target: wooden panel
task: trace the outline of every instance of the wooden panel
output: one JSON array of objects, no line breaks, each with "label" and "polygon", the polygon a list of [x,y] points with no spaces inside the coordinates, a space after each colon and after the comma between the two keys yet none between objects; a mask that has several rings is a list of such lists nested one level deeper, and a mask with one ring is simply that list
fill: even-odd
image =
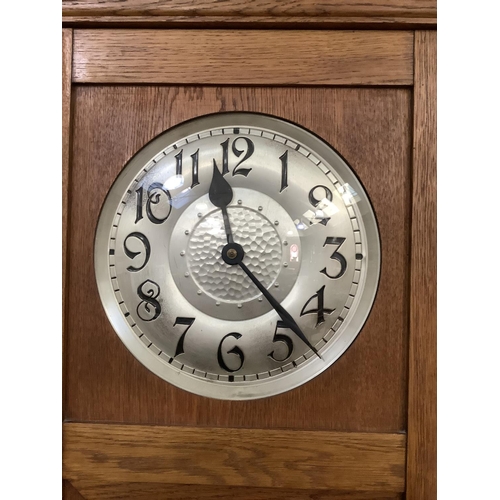
[{"label": "wooden panel", "polygon": [[201,31],[177,30],[75,30],[74,41],[73,78],[76,83],[157,83],[180,84],[310,85],[413,85],[413,32],[365,31],[317,31],[299,32],[269,30],[265,31],[205,30]]},{"label": "wooden panel", "polygon": [[63,469],[65,479],[93,481],[97,483],[124,482],[218,485],[308,489],[334,489],[360,491],[402,492],[404,488],[405,456],[406,437],[402,434],[383,434],[243,429],[227,429],[73,423],[64,425],[63,434],[64,452]]},{"label": "wooden panel", "polygon": [[408,432],[408,500],[431,500],[437,496],[436,460],[437,446],[436,402],[437,390],[437,364],[436,347],[437,313],[436,279],[437,274],[436,255],[436,150],[436,101],[437,41],[436,32],[417,32],[415,42],[414,144],[413,165],[413,206],[412,229],[410,339]]},{"label": "wooden panel", "polygon": [[81,494],[69,481],[65,480],[63,480],[62,496],[63,500],[86,500]]},{"label": "wooden panel", "polygon": [[401,18],[431,19],[435,21],[437,8],[435,0],[344,0],[340,2],[318,2],[314,0],[297,0],[285,2],[278,0],[255,0],[251,2],[243,0],[173,0],[167,2],[160,0],[63,0],[63,16],[87,16],[91,17],[106,16],[118,16],[122,17],[137,16],[172,16],[198,17],[211,16],[241,18],[250,18],[261,17],[280,18],[284,17],[335,18],[367,19],[371,18],[375,20]]},{"label": "wooden panel", "polygon": [[[408,273],[410,215],[411,93],[410,89],[291,88],[175,87],[77,86],[75,90],[71,229],[68,358],[68,396],[66,417],[71,420],[196,426],[307,429],[350,431],[397,432],[406,428],[407,389]],[[198,115],[231,109],[270,113],[302,124],[334,145],[353,167],[369,193],[378,219],[383,252],[380,286],[373,310],[363,330],[350,348],[332,367],[306,384],[287,393],[263,400],[234,402],[211,400],[182,391],[158,378],[142,366],[126,349],[108,323],[98,296],[93,267],[93,242],[96,222],[107,191],[125,163],[143,145],[170,126]]]},{"label": "wooden panel", "polygon": [[330,490],[304,490],[280,488],[239,487],[235,486],[177,485],[172,487],[163,483],[97,483],[90,481],[77,481],[79,491],[83,493],[87,500],[236,500],[331,500],[402,500],[402,494],[378,492],[346,492]]},{"label": "wooden panel", "polygon": [[[71,93],[72,49],[72,40],[73,30],[69,29],[63,29],[62,32],[62,314],[63,336],[63,373],[65,373],[64,353],[65,343],[64,335],[66,324],[67,271],[67,264],[68,242],[67,238],[68,230],[68,207],[69,185],[70,157],[71,123]],[[63,392],[63,407],[64,405],[64,390]],[[63,385],[65,380],[64,374],[63,376]]]}]

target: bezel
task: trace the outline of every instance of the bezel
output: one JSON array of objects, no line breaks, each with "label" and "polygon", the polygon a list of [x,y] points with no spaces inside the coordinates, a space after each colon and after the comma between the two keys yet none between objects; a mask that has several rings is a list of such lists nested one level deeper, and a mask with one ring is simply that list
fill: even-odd
[{"label": "bezel", "polygon": [[[321,138],[299,125],[275,116],[246,112],[226,112],[201,116],[175,126],[159,135],[142,148],[125,166],[110,189],[101,210],[95,235],[94,256],[95,275],[101,300],[107,316],[114,330],[132,354],[153,373],[175,386],[196,394],[217,399],[244,400],[264,398],[282,393],[304,384],[321,373],[335,362],[348,348],[360,332],[372,308],[376,296],[380,276],[381,254],[379,234],[375,214],[362,184],[346,161],[334,148]],[[357,194],[356,203],[351,207],[364,233],[363,244],[366,249],[365,261],[366,271],[359,276],[365,281],[357,285],[358,290],[362,285],[362,294],[356,293],[356,310],[341,326],[342,330],[320,348],[321,359],[309,353],[294,369],[284,369],[283,373],[264,379],[238,381],[236,373],[234,382],[204,378],[180,370],[149,349],[127,321],[117,301],[108,265],[110,237],[117,211],[124,195],[137,177],[138,173],[166,148],[193,134],[202,134],[213,128],[253,128],[263,129],[301,144],[313,152],[318,165],[333,172],[337,178],[354,187]],[[345,317],[343,311],[339,317]]]}]

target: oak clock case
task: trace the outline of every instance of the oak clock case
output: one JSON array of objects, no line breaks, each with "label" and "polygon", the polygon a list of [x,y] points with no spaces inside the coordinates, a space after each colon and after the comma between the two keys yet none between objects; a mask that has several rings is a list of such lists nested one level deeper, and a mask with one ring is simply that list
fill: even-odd
[{"label": "oak clock case", "polygon": [[327,143],[300,126],[269,115],[233,112],[202,116],[173,127],[151,141],[130,160],[112,186],[103,205],[96,230],[94,264],[100,297],[111,325],[132,354],[153,373],[180,388],[209,398],[240,400],[267,397],[293,389],[321,373],[337,360],[356,338],[368,316],[376,294],[380,270],[380,244],[375,216],[365,191],[348,163]]}]

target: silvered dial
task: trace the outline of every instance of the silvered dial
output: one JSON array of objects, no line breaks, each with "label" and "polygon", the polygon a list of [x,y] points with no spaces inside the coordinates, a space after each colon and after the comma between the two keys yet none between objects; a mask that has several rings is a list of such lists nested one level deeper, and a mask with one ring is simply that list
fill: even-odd
[{"label": "silvered dial", "polygon": [[329,145],[299,126],[267,115],[247,113],[222,113],[198,118],[172,128],[149,143],[127,164],[107,195],[98,224],[95,247],[96,275],[101,298],[110,322],[127,347],[146,367],[169,382],[197,394],[224,399],[253,399],[280,393],[304,383],[331,365],[349,347],[365,322],[376,293],[380,264],[379,240],[374,214],[363,188],[347,164]]}]

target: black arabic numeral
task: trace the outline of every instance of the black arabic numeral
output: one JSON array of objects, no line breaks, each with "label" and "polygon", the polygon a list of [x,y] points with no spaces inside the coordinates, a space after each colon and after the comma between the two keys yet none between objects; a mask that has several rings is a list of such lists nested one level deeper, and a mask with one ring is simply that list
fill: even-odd
[{"label": "black arabic numeral", "polygon": [[[146,236],[141,233],[137,232],[133,232],[128,235],[125,239],[123,244],[125,253],[129,258],[133,260],[137,256],[145,252],[144,263],[139,267],[130,266],[126,269],[131,272],[137,272],[141,270],[145,267],[149,260],[151,251],[150,244]],[[132,251],[127,245],[127,243],[130,238],[132,238],[140,241],[144,247],[144,251]]]},{"label": "black arabic numeral", "polygon": [[[322,201],[326,198],[330,202],[332,201],[333,197],[331,190],[327,187],[323,185],[317,185],[310,190],[309,195],[309,202],[316,208],[320,203]],[[321,199],[317,199],[314,195],[315,190],[319,188],[323,189],[325,192],[325,196]],[[331,217],[327,217],[320,220],[319,223],[320,223],[326,226]]]},{"label": "black arabic numeral", "polygon": [[[171,196],[168,190],[165,189],[162,184],[157,182],[150,185],[147,193],[146,212],[150,221],[156,224],[161,224],[169,217],[171,210]],[[152,205],[159,205],[162,198],[161,193],[166,195],[168,203],[168,211],[166,216],[161,218],[154,216],[152,209]],[[136,190],[136,215],[135,224],[143,218],[143,195],[144,189],[141,187]]]},{"label": "black arabic numeral", "polygon": [[142,299],[137,308],[137,313],[140,319],[147,322],[155,320],[161,314],[161,307],[159,303],[156,299],[159,297],[160,291],[160,287],[154,282],[150,280],[145,280],[137,289],[137,295]]},{"label": "black arabic numeral", "polygon": [[182,175],[182,162],[183,150],[181,150],[176,156],[175,154],[176,166],[176,174],[177,176]]},{"label": "black arabic numeral", "polygon": [[191,318],[177,317],[173,326],[179,325],[183,325],[187,326],[179,340],[177,344],[176,350],[174,358],[180,354],[184,353],[184,343],[185,337],[188,331],[194,322],[196,318]]},{"label": "black arabic numeral", "polygon": [[255,148],[253,142],[249,139],[245,137],[239,137],[235,139],[232,145],[232,150],[235,155],[239,158],[245,149],[238,149],[236,145],[238,141],[245,141],[246,143],[246,152],[243,158],[236,165],[233,170],[232,176],[238,175],[242,175],[246,177],[252,169],[250,168],[238,168],[240,164],[241,164],[251,157],[254,152]]},{"label": "black arabic numeral", "polygon": [[[155,224],[161,224],[166,221],[169,216],[171,212],[171,196],[168,190],[165,189],[161,183],[155,182],[148,189],[146,207],[146,212],[150,221]],[[161,204],[162,194],[166,195],[168,202],[168,210],[167,214],[163,217],[156,217],[153,213],[152,206],[157,206]]]},{"label": "black arabic numeral", "polygon": [[142,210],[143,200],[143,189],[141,186],[140,188],[136,190],[136,218],[135,223],[136,223],[143,218]]},{"label": "black arabic numeral", "polygon": [[281,161],[281,186],[280,193],[285,189],[288,187],[288,150],[279,158]]},{"label": "black arabic numeral", "polygon": [[[190,155],[192,160],[191,173],[192,171],[192,181],[191,188],[193,188],[197,185],[199,185],[198,173],[199,153],[199,148],[196,152]],[[183,163],[183,149],[175,156],[176,162],[176,176],[182,175]]]},{"label": "black arabic numeral", "polygon": [[[234,155],[238,158],[245,152],[243,157],[236,165],[233,170],[232,175],[242,175],[246,177],[252,169],[250,168],[238,168],[241,164],[251,157],[255,150],[254,143],[249,139],[245,137],[238,137],[233,141],[231,149]],[[221,144],[223,152],[222,165],[222,175],[229,173],[229,143],[230,139],[229,138]],[[245,141],[246,145],[243,149],[239,149],[237,145],[238,141]]]},{"label": "black arabic numeral", "polygon": [[[300,316],[311,314],[317,314],[317,318],[316,327],[325,322],[324,314],[332,314],[336,309],[328,309],[324,307],[324,293],[325,285],[323,285],[312,297],[308,299],[301,311]],[[318,307],[315,309],[310,309],[306,311],[305,310],[309,303],[317,298],[317,303]]]},{"label": "black arabic numeral", "polygon": [[315,207],[320,203],[321,199],[317,199],[314,195],[314,191],[318,188],[322,188],[325,192],[325,197],[328,201],[332,201],[333,196],[331,190],[327,187],[323,185],[317,185],[310,190],[309,195],[309,200],[311,204]]},{"label": "black arabic numeral", "polygon": [[195,186],[200,184],[198,178],[198,172],[199,152],[199,148],[196,152],[190,155],[192,159],[192,181],[191,188],[194,188]]},{"label": "black arabic numeral", "polygon": [[336,248],[334,252],[330,257],[330,259],[335,260],[340,263],[340,269],[338,273],[333,276],[328,274],[326,266],[323,270],[319,271],[324,274],[331,279],[337,279],[341,277],[345,274],[347,267],[347,262],[344,256],[338,252],[339,249],[344,242],[346,238],[340,237],[327,237],[323,246],[330,245],[336,245]]},{"label": "black arabic numeral", "polygon": [[283,359],[277,359],[275,356],[275,352],[274,350],[267,355],[275,361],[279,362],[283,362],[287,360],[291,355],[293,351],[293,343],[291,339],[287,336],[283,334],[278,334],[277,332],[279,328],[287,328],[286,324],[282,321],[278,321],[276,327],[273,339],[273,343],[278,342],[282,342],[286,345],[287,349],[287,353]]},{"label": "black arabic numeral", "polygon": [[226,371],[232,373],[237,371],[241,369],[244,363],[244,355],[241,349],[237,346],[235,346],[226,353],[228,354],[234,354],[238,356],[240,360],[240,364],[237,369],[232,369],[227,366],[223,358],[222,351],[222,345],[228,337],[234,337],[236,340],[242,337],[241,333],[232,332],[223,337],[219,345],[217,355],[218,362],[220,367]]},{"label": "black arabic numeral", "polygon": [[229,172],[228,161],[228,157],[229,147],[228,149],[229,143],[229,138],[225,141],[219,145],[223,146],[222,147],[223,151],[222,172],[222,176]]}]

